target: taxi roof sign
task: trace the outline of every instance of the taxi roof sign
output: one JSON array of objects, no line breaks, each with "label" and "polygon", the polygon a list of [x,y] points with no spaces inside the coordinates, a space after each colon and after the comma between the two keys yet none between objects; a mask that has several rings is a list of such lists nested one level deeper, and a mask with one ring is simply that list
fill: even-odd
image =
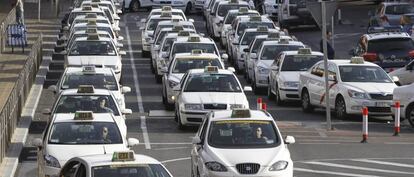
[{"label": "taxi roof sign", "polygon": [[240,7],[239,10],[239,12],[244,13],[248,12],[249,9],[246,7]]},{"label": "taxi roof sign", "polygon": [[162,11],[171,11],[172,9],[172,7],[170,6],[163,6],[162,9]]},{"label": "taxi roof sign", "polygon": [[312,54],[312,50],[309,48],[299,48],[298,50],[298,54],[301,54],[308,55]]},{"label": "taxi roof sign", "polygon": [[276,32],[277,33],[270,33],[268,34],[268,38],[277,39],[281,38],[280,37],[280,33]]},{"label": "taxi roof sign", "polygon": [[87,40],[99,40],[99,35],[95,33],[96,34],[88,34]]},{"label": "taxi roof sign", "polygon": [[92,2],[101,2],[101,0],[92,0]]},{"label": "taxi roof sign", "polygon": [[87,13],[85,17],[86,18],[97,18],[97,14],[95,13]]},{"label": "taxi roof sign", "polygon": [[97,23],[96,19],[88,19],[87,25],[92,25],[96,26],[97,24]]},{"label": "taxi roof sign", "polygon": [[362,57],[353,57],[350,59],[350,63],[355,64],[363,64],[364,62],[364,58]]},{"label": "taxi roof sign", "polygon": [[130,150],[132,151],[130,151],[114,152],[112,158],[112,160],[113,162],[117,162],[122,161],[120,162],[129,161],[134,161],[135,159],[134,155],[134,151]]},{"label": "taxi roof sign", "polygon": [[94,93],[94,86],[92,85],[80,85],[79,84],[77,93]]},{"label": "taxi roof sign", "polygon": [[266,26],[258,26],[257,29],[257,31],[263,32],[268,31],[268,27]]},{"label": "taxi roof sign", "polygon": [[90,34],[97,34],[98,33],[98,29],[96,28],[87,28],[85,32],[85,33]]},{"label": "taxi roof sign", "polygon": [[257,15],[258,16],[250,16],[250,19],[248,20],[253,21],[262,21],[262,20],[261,16]]},{"label": "taxi roof sign", "polygon": [[188,37],[188,42],[200,42],[200,37],[196,36],[192,36]]},{"label": "taxi roof sign", "polygon": [[247,118],[251,117],[251,114],[249,109],[237,108],[236,108],[232,110],[231,118]]},{"label": "taxi roof sign", "polygon": [[237,0],[230,0],[229,3],[239,3],[239,1]]},{"label": "taxi roof sign", "polygon": [[195,55],[199,55],[203,53],[204,52],[200,49],[193,49],[191,52],[191,54]]},{"label": "taxi roof sign", "polygon": [[176,26],[173,26],[172,30],[175,31],[179,31],[184,30],[183,26],[179,25],[174,25]]},{"label": "taxi roof sign", "polygon": [[171,19],[172,22],[180,22],[180,19]]},{"label": "taxi roof sign", "polygon": [[92,11],[92,6],[83,6],[82,9],[84,11]]},{"label": "taxi roof sign", "polygon": [[206,66],[205,68],[205,72],[213,73],[217,73],[219,69],[218,66]]},{"label": "taxi roof sign", "polygon": [[169,12],[162,12],[160,16],[161,17],[172,17],[172,14]]},{"label": "taxi roof sign", "polygon": [[94,73],[92,74],[96,73],[95,66],[91,65],[92,66],[83,66],[82,68],[82,72],[85,73]]},{"label": "taxi roof sign", "polygon": [[91,111],[76,111],[74,116],[74,120],[92,120],[94,119],[93,112]]},{"label": "taxi roof sign", "polygon": [[91,4],[91,7],[95,8],[99,8],[99,4]]},{"label": "taxi roof sign", "polygon": [[282,38],[278,40],[280,41],[277,43],[284,44],[288,44],[289,43],[289,39]]},{"label": "taxi roof sign", "polygon": [[179,31],[177,35],[180,36],[190,36],[190,32],[188,31]]}]

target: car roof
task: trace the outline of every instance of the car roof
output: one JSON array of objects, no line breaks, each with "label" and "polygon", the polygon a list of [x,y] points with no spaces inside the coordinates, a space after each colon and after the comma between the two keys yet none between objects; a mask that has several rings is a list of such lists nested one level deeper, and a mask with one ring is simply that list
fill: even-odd
[{"label": "car roof", "polygon": [[[192,69],[187,72],[190,74],[200,74],[205,73],[205,69]],[[218,69],[218,72],[214,73],[215,74],[229,74],[233,75],[233,72],[230,71],[225,69]]]},{"label": "car roof", "polygon": [[222,1],[218,1],[219,5],[218,3],[218,6],[223,5],[231,4],[232,5],[240,4],[241,5],[249,5],[249,3],[245,1],[241,0],[236,1],[238,2],[233,2],[230,0],[226,1],[228,0],[224,0]]},{"label": "car roof", "polygon": [[175,22],[171,20],[163,20],[165,21],[161,21],[157,24],[160,26],[165,25],[172,25],[170,24],[175,25],[194,25],[192,22],[188,21],[181,21]]},{"label": "car roof", "polygon": [[149,20],[154,19],[167,19],[165,20],[174,19],[182,19],[184,20],[182,16],[178,15],[173,15],[165,17],[164,17],[161,15],[153,15],[149,17]]},{"label": "car roof", "polygon": [[[197,34],[196,34],[193,36],[197,36],[201,39],[200,40],[199,42],[189,42],[188,40],[188,36],[178,37],[176,41],[176,43],[212,43],[216,44],[215,43],[212,39],[204,37],[202,37]],[[190,36],[192,36],[191,33]]]},{"label": "car roof", "polygon": [[115,122],[114,117],[115,116],[111,113],[93,113],[93,119],[91,120],[74,120],[75,114],[76,113],[57,113],[53,114],[53,123],[66,122]]},{"label": "car roof", "polygon": [[[286,55],[308,55],[310,54],[301,54],[297,53],[300,51],[282,51],[284,52],[280,52]],[[312,55],[323,56],[323,53],[315,51],[312,51],[310,55]]]},{"label": "car roof", "polygon": [[267,29],[267,31],[258,31],[258,29],[256,28],[248,28],[246,29],[245,29],[243,34],[251,32],[266,32],[270,33],[275,32],[280,32],[280,30],[271,28]]},{"label": "car roof", "polygon": [[95,87],[94,92],[95,93],[77,93],[78,89],[68,89],[64,90],[59,94],[62,95],[92,95],[90,96],[97,95],[112,95],[110,91],[105,89],[96,89]]},{"label": "car roof", "polygon": [[263,41],[262,45],[264,46],[265,45],[273,45],[277,44],[284,45],[304,45],[302,42],[298,41],[288,41],[288,43],[279,43],[279,41],[275,40],[271,40],[267,41]]},{"label": "car roof", "polygon": [[365,61],[363,61],[365,62],[360,64],[356,63],[351,63],[350,61],[352,60],[346,59],[336,59],[334,60],[328,60],[328,62],[332,63],[338,66],[346,66],[344,65],[353,66],[358,65],[373,66],[380,67],[377,64]]},{"label": "car roof", "polygon": [[[240,22],[249,22],[251,17],[249,16],[239,16],[235,19],[238,20]],[[261,17],[261,21],[257,21],[260,22],[269,22],[273,23],[274,22],[267,17],[265,16],[259,16]]]},{"label": "car roof", "polygon": [[91,25],[90,25],[87,23],[78,23],[74,25],[75,29],[77,27],[86,27],[84,26],[89,27],[95,26],[98,27],[107,27],[112,29],[112,25],[107,23],[96,23],[96,26],[95,24]]},{"label": "car roof", "polygon": [[113,41],[111,38],[107,37],[101,37],[100,35],[99,40],[88,40],[88,37],[79,37],[74,40],[76,41],[97,41],[95,42],[104,41]]},{"label": "car roof", "polygon": [[121,161],[113,162],[112,160],[113,154],[101,154],[97,155],[90,155],[78,157],[76,158],[81,159],[86,162],[91,166],[93,167],[95,166],[114,165],[125,165],[144,164],[162,164],[159,161],[149,156],[144,155],[140,154],[135,154],[134,156],[135,160],[133,161]]},{"label": "car roof", "polygon": [[219,56],[215,55],[217,54],[209,53],[196,54],[186,53],[177,53],[176,55],[175,53],[175,58],[186,59],[219,59]]},{"label": "car roof", "polygon": [[[67,67],[65,72],[66,74],[79,73],[83,73],[83,67]],[[109,68],[96,68],[95,66],[95,70],[94,73],[101,74],[111,74],[112,76],[112,72],[111,70],[113,69]]]},{"label": "car roof", "polygon": [[225,120],[261,120],[274,121],[273,117],[267,112],[266,111],[256,110],[250,110],[250,117],[238,118],[231,118],[232,112],[234,111],[230,110],[223,110],[221,111],[214,111],[214,115],[210,120],[210,121]]},{"label": "car roof", "polygon": [[366,34],[365,35],[367,38],[367,40],[385,39],[392,38],[410,38],[412,37],[407,34],[408,33],[402,32],[380,32],[382,33],[378,33]]}]

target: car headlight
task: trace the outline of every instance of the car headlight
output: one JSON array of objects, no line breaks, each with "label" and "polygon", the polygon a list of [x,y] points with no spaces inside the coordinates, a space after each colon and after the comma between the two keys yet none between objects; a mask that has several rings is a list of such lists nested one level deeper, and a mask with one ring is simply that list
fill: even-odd
[{"label": "car headlight", "polygon": [[60,165],[58,160],[54,157],[50,155],[45,155],[44,157],[45,165],[48,166],[53,167],[60,168]]},{"label": "car headlight", "polygon": [[202,105],[200,104],[185,104],[185,109],[188,110],[201,110],[202,109]]},{"label": "car headlight", "polygon": [[242,104],[230,104],[230,109],[240,108],[244,108],[244,105]]},{"label": "car headlight", "polygon": [[348,90],[348,95],[353,98],[362,99],[366,99],[368,98],[366,94],[362,92],[360,92],[353,90]]},{"label": "car headlight", "polygon": [[260,75],[261,74],[268,74],[269,73],[269,69],[267,68],[265,68],[260,66],[258,67],[257,68],[257,69]]},{"label": "car headlight", "polygon": [[173,80],[168,80],[169,87],[172,88],[173,88],[179,84],[180,83]]},{"label": "car headlight", "polygon": [[278,171],[286,169],[288,165],[288,162],[286,161],[279,161],[275,163],[269,168],[269,171]]},{"label": "car headlight", "polygon": [[286,87],[288,87],[297,88],[299,86],[299,82],[285,82],[282,84]]},{"label": "car headlight", "polygon": [[227,168],[225,166],[218,162],[206,162],[205,164],[208,169],[212,171],[222,172],[226,172],[227,170]]}]

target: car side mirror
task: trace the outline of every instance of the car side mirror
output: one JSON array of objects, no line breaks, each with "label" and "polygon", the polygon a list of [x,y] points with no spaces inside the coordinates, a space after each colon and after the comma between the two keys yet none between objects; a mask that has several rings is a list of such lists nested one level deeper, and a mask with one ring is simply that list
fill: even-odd
[{"label": "car side mirror", "polygon": [[119,51],[119,54],[123,56],[126,55],[126,51]]},{"label": "car side mirror", "polygon": [[295,142],[295,138],[292,136],[286,136],[285,141],[284,140],[285,144],[294,144]]},{"label": "car side mirror", "polygon": [[196,21],[194,19],[190,19],[187,21],[194,23]]},{"label": "car side mirror", "polygon": [[245,86],[243,89],[246,93],[247,91],[250,92],[252,91],[252,87],[249,86]]},{"label": "car side mirror", "polygon": [[129,138],[127,139],[128,147],[132,147],[138,145],[139,144],[139,140],[135,138]]},{"label": "car side mirror", "polygon": [[124,39],[124,37],[122,36],[118,36],[117,39],[119,41],[123,41]]},{"label": "car side mirror", "polygon": [[273,66],[270,68],[274,71],[278,71],[279,69],[279,67],[277,66]]},{"label": "car side mirror", "polygon": [[130,109],[124,109],[121,111],[123,115],[131,115],[132,114],[132,110]]},{"label": "car side mirror", "polygon": [[69,54],[68,53],[66,50],[62,50],[64,51],[60,52],[60,54],[65,55]]},{"label": "car side mirror", "polygon": [[138,28],[141,30],[145,30],[145,28],[146,27],[142,26]]},{"label": "car side mirror", "polygon": [[160,46],[154,46],[154,50],[156,51],[160,50]]},{"label": "car side mirror", "polygon": [[49,90],[56,94],[57,90],[57,86],[56,85],[52,85],[48,87],[48,91]]},{"label": "car side mirror", "polygon": [[236,71],[234,67],[228,67],[227,70],[233,73],[237,72]]},{"label": "car side mirror", "polygon": [[224,53],[224,54],[221,55],[221,58],[223,61],[227,61],[228,59],[228,55]]},{"label": "car side mirror", "polygon": [[251,53],[250,56],[251,59],[257,59],[257,54],[255,53]]},{"label": "car side mirror", "polygon": [[119,48],[122,48],[123,46],[123,44],[122,43],[118,43],[115,45]]},{"label": "car side mirror", "polygon": [[336,76],[330,75],[328,75],[328,81],[331,81],[336,82],[337,81]]},{"label": "car side mirror", "polygon": [[198,145],[202,144],[202,142],[199,136],[194,136],[192,139],[192,144],[194,144]]},{"label": "car side mirror", "polygon": [[392,79],[394,83],[398,86],[401,86],[401,84],[398,77],[396,76],[392,76]]},{"label": "car side mirror", "polygon": [[42,110],[42,114],[47,115],[51,115],[51,109],[47,108],[46,108]]},{"label": "car side mirror", "polygon": [[243,52],[249,52],[249,48],[245,48],[244,47]]},{"label": "car side mirror", "polygon": [[173,91],[179,91],[177,92],[181,91],[180,85],[176,85],[178,86],[173,87]]},{"label": "car side mirror", "polygon": [[121,91],[123,94],[131,92],[131,88],[127,86],[122,86]]},{"label": "car side mirror", "polygon": [[167,67],[163,67],[159,70],[163,73],[168,73],[168,68]]},{"label": "car side mirror", "polygon": [[42,148],[43,144],[43,143],[42,139],[38,138],[35,138],[34,140],[33,138],[32,145],[38,148]]},{"label": "car side mirror", "polygon": [[167,58],[168,56],[168,54],[167,53],[163,53],[162,56],[162,58]]}]

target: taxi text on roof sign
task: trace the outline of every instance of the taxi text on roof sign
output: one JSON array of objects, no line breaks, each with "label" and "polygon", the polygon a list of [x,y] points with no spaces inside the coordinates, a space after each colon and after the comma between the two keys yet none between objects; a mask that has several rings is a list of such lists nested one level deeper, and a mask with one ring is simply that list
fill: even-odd
[{"label": "taxi text on roof sign", "polygon": [[87,13],[85,17],[86,18],[97,18],[97,14],[95,13]]},{"label": "taxi text on roof sign", "polygon": [[171,11],[172,9],[172,7],[170,6],[163,6],[162,9],[162,11]]},{"label": "taxi text on roof sign", "polygon": [[250,16],[250,19],[248,20],[253,21],[261,21],[262,20],[261,16],[257,15],[258,16]]},{"label": "taxi text on roof sign", "polygon": [[268,38],[275,39],[279,39],[280,37],[280,33],[276,32],[277,33],[273,32],[268,34]]},{"label": "taxi text on roof sign", "polygon": [[74,116],[74,120],[92,120],[94,119],[93,114],[93,112],[91,111],[76,111]]},{"label": "taxi text on roof sign", "polygon": [[239,1],[237,0],[230,0],[230,3],[239,3]]},{"label": "taxi text on roof sign", "polygon": [[264,32],[268,31],[268,30],[267,26],[258,26],[257,29],[257,31]]},{"label": "taxi text on roof sign", "polygon": [[96,73],[95,66],[83,66],[82,71],[83,73],[88,74],[95,74]]},{"label": "taxi text on roof sign", "polygon": [[248,12],[248,8],[246,7],[240,7],[239,10],[239,12],[246,13],[244,12]]},{"label": "taxi text on roof sign", "polygon": [[283,44],[289,44],[289,39],[285,39],[283,38],[281,39],[280,39],[278,43]]},{"label": "taxi text on roof sign", "polygon": [[89,19],[87,25],[92,25],[96,26],[96,22],[97,24],[96,19]]},{"label": "taxi text on roof sign", "polygon": [[353,57],[350,59],[350,63],[355,64],[363,64],[364,62],[364,58],[362,57]]},{"label": "taxi text on roof sign", "polygon": [[171,19],[172,22],[180,22],[180,19]]},{"label": "taxi text on roof sign", "polygon": [[92,85],[79,85],[78,88],[77,93],[94,93],[94,86]]},{"label": "taxi text on roof sign", "polygon": [[217,66],[206,66],[205,68],[205,72],[213,73],[217,73],[219,69]]},{"label": "taxi text on roof sign", "polygon": [[172,14],[168,12],[162,12],[161,15],[161,17],[172,17]]},{"label": "taxi text on roof sign", "polygon": [[231,118],[246,118],[251,117],[251,114],[249,109],[244,109],[236,108],[232,110]]},{"label": "taxi text on roof sign", "polygon": [[188,31],[179,31],[178,36],[190,36],[190,32]]},{"label": "taxi text on roof sign", "polygon": [[91,7],[98,8],[99,8],[99,4],[91,4]]},{"label": "taxi text on roof sign", "polygon": [[101,2],[101,0],[92,0],[92,2]]},{"label": "taxi text on roof sign", "polygon": [[188,42],[200,42],[200,38],[197,36],[190,36],[192,37],[188,37]]},{"label": "taxi text on roof sign", "polygon": [[120,162],[127,161],[133,161],[135,160],[134,155],[134,151],[126,151],[124,152],[114,152],[112,157],[112,161],[115,162],[117,162],[122,161]]},{"label": "taxi text on roof sign", "polygon": [[84,11],[91,11],[92,10],[92,6],[83,6],[82,9]]},{"label": "taxi text on roof sign", "polygon": [[86,31],[87,34],[97,34],[98,33],[98,29],[96,28],[87,28]]},{"label": "taxi text on roof sign", "polygon": [[179,31],[184,30],[183,26],[179,25],[173,26],[173,29],[171,30],[175,31]]},{"label": "taxi text on roof sign", "polygon": [[204,52],[200,49],[193,49],[191,52],[191,54],[196,55],[204,54],[202,53]]},{"label": "taxi text on roof sign", "polygon": [[97,34],[88,34],[87,40],[99,40],[99,35]]},{"label": "taxi text on roof sign", "polygon": [[302,48],[298,49],[298,54],[307,55],[313,54],[312,53],[312,52],[310,48]]}]

